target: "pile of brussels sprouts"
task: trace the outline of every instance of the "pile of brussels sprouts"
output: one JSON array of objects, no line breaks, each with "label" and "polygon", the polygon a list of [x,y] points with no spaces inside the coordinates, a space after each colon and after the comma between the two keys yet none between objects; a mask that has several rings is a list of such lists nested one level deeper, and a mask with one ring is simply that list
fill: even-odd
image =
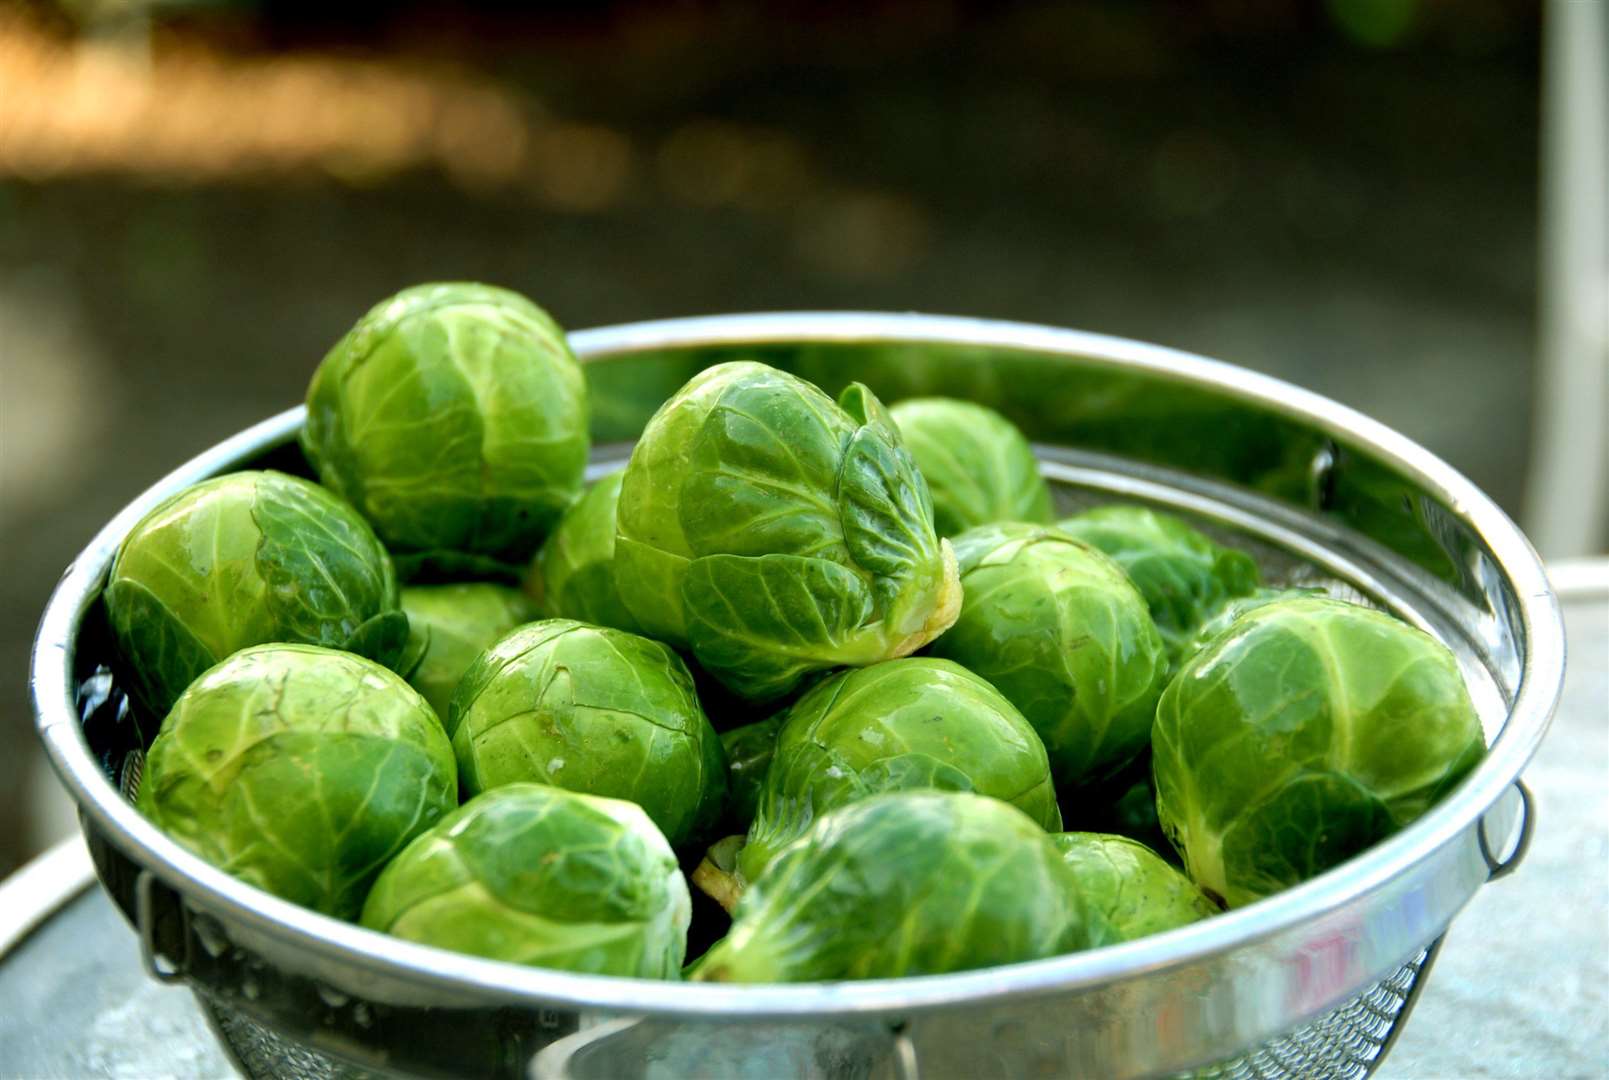
[{"label": "pile of brussels sprouts", "polygon": [[[263,470],[202,481],[152,510],[122,542],[103,599],[129,685],[162,726],[149,747],[137,807],[188,849],[246,882],[301,905],[415,942],[549,968],[654,978],[776,982],[931,974],[1046,957],[1170,930],[1307,880],[1405,826],[1460,780],[1484,754],[1482,730],[1451,654],[1431,637],[1382,613],[1315,593],[1265,588],[1253,558],[1143,506],[1106,505],[1060,521],[1027,440],[1005,418],[975,403],[933,398],[886,406],[858,383],[834,400],[801,378],[754,362],[727,362],[698,373],[652,416],[625,468],[583,488],[589,446],[587,385],[558,325],[524,297],[483,285],[411,287],[375,307],[328,353],[311,381],[302,447],[319,482]],[[690,881],[730,913],[730,927],[689,967]]]}]

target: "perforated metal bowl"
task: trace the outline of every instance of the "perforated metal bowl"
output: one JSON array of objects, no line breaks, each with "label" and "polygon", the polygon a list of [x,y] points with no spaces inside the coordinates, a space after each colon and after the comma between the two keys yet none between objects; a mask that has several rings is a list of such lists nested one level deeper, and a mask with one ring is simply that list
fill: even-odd
[{"label": "perforated metal bowl", "polygon": [[1482,714],[1492,751],[1470,777],[1420,821],[1359,857],[1296,889],[1189,927],[1123,945],[1026,964],[926,978],[770,986],[688,985],[568,974],[496,963],[397,941],[275,899],[198,860],[141,818],[119,793],[119,774],[134,743],[100,614],[99,594],[119,539],[160,498],[210,475],[256,465],[303,469],[294,445],[301,409],[268,420],[185,464],[122,511],[72,564],[44,614],[33,658],[32,690],[40,737],[77,802],[102,882],[136,927],[152,975],[193,986],[243,1051],[298,1074],[349,1067],[423,1075],[780,1075],[1149,1076],[1208,1066],[1235,1076],[1364,1074],[1387,1046],[1433,945],[1476,888],[1517,860],[1531,816],[1516,780],[1541,739],[1559,695],[1564,657],[1561,618],[1536,555],[1506,515],[1457,472],[1405,438],[1326,399],[1228,365],[1124,340],[1035,326],[911,315],[787,314],[705,318],[604,328],[571,335],[593,391],[597,467],[621,460],[652,409],[698,369],[731,358],[753,358],[796,371],[832,390],[858,378],[889,399],[942,392],[1000,408],[1032,437],[1063,505],[1119,497],[1174,508],[1251,546],[1280,581],[1323,584],[1390,610],[1435,634],[1455,650]]}]

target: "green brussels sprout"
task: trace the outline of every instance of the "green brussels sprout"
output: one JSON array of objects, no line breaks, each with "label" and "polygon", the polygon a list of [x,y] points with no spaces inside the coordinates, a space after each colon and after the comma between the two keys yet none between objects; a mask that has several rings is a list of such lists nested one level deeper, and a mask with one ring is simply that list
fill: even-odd
[{"label": "green brussels sprout", "polygon": [[881,792],[926,788],[974,792],[1012,803],[1045,830],[1060,830],[1061,821],[1044,746],[1022,715],[986,681],[948,661],[924,657],[898,660],[839,673],[820,682],[786,710],[747,839],[736,856],[735,880],[722,880],[719,858],[699,868],[694,881],[729,908],[737,895],[760,876],[783,849],[804,833],[819,814]]},{"label": "green brussels sprout", "polygon": [[1159,818],[1194,881],[1235,908],[1321,873],[1412,822],[1471,771],[1486,753],[1482,729],[1452,653],[1430,636],[1381,612],[1335,600],[1297,597],[1268,604],[1246,614],[1185,664],[1160,698],[1153,736],[1153,760]]},{"label": "green brussels sprout", "polygon": [[139,697],[155,714],[165,715],[188,685],[218,662],[246,646],[278,641],[322,645],[359,653],[392,667],[405,651],[408,633],[391,560],[368,524],[349,506],[313,483],[278,472],[249,470],[203,481],[164,501],[136,524],[119,546],[103,596],[108,620]]},{"label": "green brussels sprout", "polygon": [[1147,745],[1155,707],[1168,671],[1164,646],[1141,596],[1118,565],[1096,549],[1053,528],[1007,523],[972,529],[954,539],[966,597],[959,620],[928,651],[954,661],[987,680],[1017,707],[1044,740],[1057,786],[1070,787],[1105,778],[1131,760]]},{"label": "green brussels sprout", "polygon": [[1220,546],[1178,518],[1140,506],[1113,504],[1092,509],[1057,523],[1061,530],[1109,554],[1124,570],[1144,598],[1174,664],[1182,660],[1182,647],[1194,632],[1231,598],[1250,594],[1261,584],[1256,562],[1245,552]]},{"label": "green brussels sprout", "polygon": [[823,815],[743,896],[730,931],[692,970],[700,981],[783,982],[927,975],[1038,959],[1093,946],[1109,936],[1098,915],[1083,902],[1077,878],[1038,823],[1009,804],[973,793],[931,791],[889,793],[861,800]]},{"label": "green brussels sprout", "polygon": [[581,794],[546,785],[515,783],[478,795],[416,839],[384,869],[363,907],[362,925],[400,938],[496,960],[585,973],[677,980],[684,959],[691,908],[689,893],[670,845],[639,806],[625,801]]},{"label": "green brussels sprout", "polygon": [[624,472],[617,471],[597,481],[567,510],[545,542],[527,580],[527,589],[537,600],[545,617],[565,618],[637,633],[641,631],[621,596],[614,572],[616,513]]},{"label": "green brussels sprout", "polygon": [[543,310],[516,293],[479,284],[443,283],[407,288],[372,308],[326,355],[309,385],[303,447],[323,483],[357,506],[391,550],[404,574],[517,578],[562,511],[580,492],[589,445],[585,380],[560,328]]},{"label": "green brussels sprout", "polygon": [[524,594],[510,587],[484,582],[410,586],[401,590],[402,607],[409,620],[412,650],[419,652],[420,660],[407,677],[409,683],[425,697],[440,718],[445,718],[460,680],[477,657],[510,630],[537,617],[535,607]]},{"label": "green brussels sprout", "polygon": [[1204,648],[1245,614],[1275,601],[1303,597],[1325,597],[1324,590],[1316,588],[1259,588],[1247,595],[1231,598],[1218,607],[1178,648],[1175,655],[1180,665]]},{"label": "green brussels sprout", "polygon": [[465,674],[448,712],[447,728],[458,760],[461,786],[467,796],[519,781],[535,781],[589,794],[625,799],[639,804],[674,846],[679,848],[711,829],[720,813],[726,792],[726,769],[720,741],[700,707],[686,665],[662,643],[621,631],[567,620],[545,620],[518,627],[481,655]]},{"label": "green brussels sprout", "polygon": [[1112,932],[1103,944],[1129,941],[1189,924],[1218,913],[1219,909],[1192,881],[1145,845],[1123,836],[1083,832],[1067,832],[1050,837],[1068,866],[1076,873],[1085,904],[1101,913]]},{"label": "green brussels sprout", "polygon": [[1053,511],[1050,493],[1027,439],[1009,420],[986,406],[950,398],[916,398],[895,403],[889,410],[931,493],[935,531],[949,538],[972,527],[1003,521],[1051,523]]},{"label": "green brussels sprout", "polygon": [[952,552],[934,533],[928,490],[881,404],[863,386],[851,385],[836,404],[809,383],[755,362],[717,364],[694,378],[655,414],[632,453],[619,498],[615,565],[620,591],[645,632],[693,653],[697,661],[737,693],[754,701],[779,698],[812,672],[908,655],[945,630],[961,601]]},{"label": "green brussels sprout", "polygon": [[136,801],[139,811],[188,849],[241,880],[288,900],[340,918],[356,918],[374,878],[397,851],[456,807],[456,782],[451,746],[430,706],[394,672],[354,654],[305,645],[271,644],[243,649],[208,671],[182,694],[150,747]]},{"label": "green brussels sprout", "polygon": [[746,831],[756,814],[766,775],[775,752],[785,713],[779,713],[769,718],[726,731],[720,736],[728,767],[728,791],[727,818],[738,829]]}]

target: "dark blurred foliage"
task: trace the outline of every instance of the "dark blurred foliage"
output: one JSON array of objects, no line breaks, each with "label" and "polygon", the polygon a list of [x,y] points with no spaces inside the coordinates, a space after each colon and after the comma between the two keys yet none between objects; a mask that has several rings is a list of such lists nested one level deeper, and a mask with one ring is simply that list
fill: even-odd
[{"label": "dark blurred foliage", "polygon": [[[297,402],[322,351],[376,299],[417,280],[469,277],[523,289],[570,327],[683,314],[774,308],[921,309],[1072,325],[1177,345],[1271,372],[1357,406],[1431,446],[1512,507],[1524,472],[1534,278],[1538,15],[1534,4],[1487,0],[1333,0],[1320,6],[1245,0],[1011,4],[946,2],[325,4],[63,0],[57,5],[0,3],[0,547],[0,733],[32,749],[24,688],[26,646],[53,579],[104,520],[174,465],[243,425]],[[19,818],[27,753],[0,756],[0,873],[26,850]]]}]

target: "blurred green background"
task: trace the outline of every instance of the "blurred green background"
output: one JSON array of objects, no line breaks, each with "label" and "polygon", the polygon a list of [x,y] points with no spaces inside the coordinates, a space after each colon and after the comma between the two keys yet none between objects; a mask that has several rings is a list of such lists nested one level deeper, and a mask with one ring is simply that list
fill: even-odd
[{"label": "blurred green background", "polygon": [[418,280],[473,278],[524,290],[570,327],[698,313],[805,308],[907,309],[1048,322],[1162,342],[1272,373],[1355,406],[1429,446],[1517,511],[1529,437],[1535,292],[1538,10],[1509,0],[1335,0],[1318,6],[1239,0],[1106,3],[482,3],[0,3],[0,727],[18,751],[0,756],[0,875],[69,826],[65,799],[39,764],[26,698],[27,646],[51,585],[99,524],[174,465],[240,427],[298,402],[321,354],[374,300]]}]

